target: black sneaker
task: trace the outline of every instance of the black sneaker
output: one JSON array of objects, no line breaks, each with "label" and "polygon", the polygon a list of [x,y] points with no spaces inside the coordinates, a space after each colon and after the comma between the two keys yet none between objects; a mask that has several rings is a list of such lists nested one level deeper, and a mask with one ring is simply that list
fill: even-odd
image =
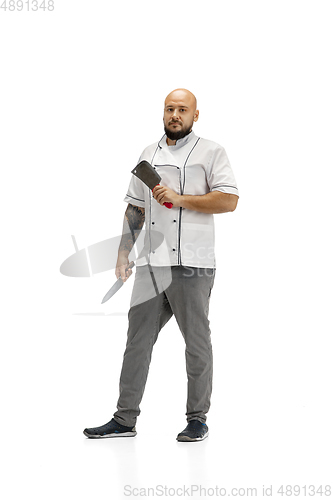
[{"label": "black sneaker", "polygon": [[88,428],[84,429],[83,433],[89,438],[117,437],[132,437],[136,436],[136,427],[130,427],[124,426],[118,423],[112,418],[110,422],[102,426],[94,428]]},{"label": "black sneaker", "polygon": [[177,441],[188,442],[200,441],[208,437],[208,426],[204,423],[198,420],[189,421],[187,426],[182,432],[177,435]]}]

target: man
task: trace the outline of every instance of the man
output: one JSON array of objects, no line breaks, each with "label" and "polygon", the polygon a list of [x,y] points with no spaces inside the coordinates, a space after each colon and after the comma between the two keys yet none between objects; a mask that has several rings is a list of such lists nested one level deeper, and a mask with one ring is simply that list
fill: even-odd
[{"label": "man", "polygon": [[[185,341],[186,367],[188,380],[187,415],[188,426],[176,436],[178,441],[200,441],[208,437],[207,414],[209,409],[212,386],[212,351],[208,315],[208,307],[215,274],[214,233],[213,214],[235,211],[238,200],[238,190],[225,150],[216,143],[195,136],[192,127],[199,117],[195,95],[184,89],[176,89],[166,97],[163,117],[165,134],[160,141],[146,148],[139,159],[150,162],[161,177],[161,183],[152,191],[133,175],[125,200],[128,204],[124,221],[123,237],[119,248],[116,275],[126,281],[132,272],[129,268],[129,255],[145,221],[146,227],[146,242],[150,245],[148,258],[138,262],[129,315],[128,337],[120,379],[120,393],[116,411],[111,421],[100,427],[85,429],[84,434],[90,438],[124,436],[136,436],[135,424],[140,411],[139,407],[145,388],[153,346],[162,327],[174,314]],[[151,246],[152,237],[162,233],[164,237],[164,245]],[[165,202],[174,204],[170,210],[164,206]]]}]

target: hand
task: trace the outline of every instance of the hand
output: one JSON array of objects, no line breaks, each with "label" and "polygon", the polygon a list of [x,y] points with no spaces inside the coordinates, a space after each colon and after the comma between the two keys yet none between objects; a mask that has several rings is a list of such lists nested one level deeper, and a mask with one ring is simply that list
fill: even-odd
[{"label": "hand", "polygon": [[180,202],[181,196],[176,193],[171,189],[167,187],[159,185],[157,185],[153,190],[153,196],[156,201],[161,205],[162,205],[166,202],[172,203],[174,207],[178,207],[180,206]]},{"label": "hand", "polygon": [[118,253],[118,257],[116,265],[115,273],[117,278],[121,277],[124,283],[128,278],[129,278],[132,273],[132,269],[129,269],[126,271],[127,266],[128,268],[129,262],[127,253]]}]

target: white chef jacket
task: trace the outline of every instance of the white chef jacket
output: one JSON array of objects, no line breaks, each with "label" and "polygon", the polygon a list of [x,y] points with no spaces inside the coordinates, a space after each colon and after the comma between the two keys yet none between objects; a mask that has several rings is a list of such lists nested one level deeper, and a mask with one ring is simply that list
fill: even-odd
[{"label": "white chef jacket", "polygon": [[[145,220],[146,228],[145,245],[149,245],[149,235],[154,231],[158,231],[164,234],[164,243],[154,250],[151,248],[149,252],[149,261],[152,266],[185,266],[201,268],[216,268],[215,254],[214,215],[195,211],[180,207],[169,209],[161,205],[153,198],[151,190],[139,179],[133,175],[124,201],[133,205],[145,208]],[[218,191],[238,195],[237,184],[224,148],[214,142],[196,136],[193,131],[172,146],[168,146],[165,134],[160,141],[149,146],[144,150],[139,160],[146,160],[153,166],[161,177],[160,185],[169,187],[178,194],[203,195],[213,191]],[[145,259],[141,259],[136,264],[140,266],[148,263]]]}]

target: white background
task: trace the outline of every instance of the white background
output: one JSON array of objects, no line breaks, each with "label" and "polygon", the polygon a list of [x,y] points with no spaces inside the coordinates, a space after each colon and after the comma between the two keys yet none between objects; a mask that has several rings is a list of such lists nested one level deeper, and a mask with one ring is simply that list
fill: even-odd
[{"label": "white background", "polygon": [[[333,485],[332,468],[332,202],[332,26],[330,1],[181,1],[176,2],[55,0],[55,11],[0,11],[0,53],[1,257],[2,348],[1,353],[1,450],[3,461],[2,499],[124,499],[124,488],[200,486],[204,488],[256,488],[260,498],[263,485],[276,491],[281,485]],[[135,439],[88,440],[82,433],[84,428],[102,425],[112,418],[118,395],[118,380],[126,338],[127,314],[132,283],[128,282],[107,306],[99,302],[114,280],[113,270],[90,278],[68,278],[59,273],[60,264],[74,252],[72,234],[80,248],[120,233],[125,207],[123,200],[132,169],[143,149],[163,136],[162,116],[164,97],[176,87],[186,87],[197,96],[200,117],[194,133],[224,145],[239,185],[240,199],[236,212],[216,216],[218,270],[210,307],[215,369],[212,403],[207,422],[211,431],[208,440],[194,444],[176,443],[176,436],[185,426],[186,378],[183,341],[174,319],[167,323],[155,347]]]}]

